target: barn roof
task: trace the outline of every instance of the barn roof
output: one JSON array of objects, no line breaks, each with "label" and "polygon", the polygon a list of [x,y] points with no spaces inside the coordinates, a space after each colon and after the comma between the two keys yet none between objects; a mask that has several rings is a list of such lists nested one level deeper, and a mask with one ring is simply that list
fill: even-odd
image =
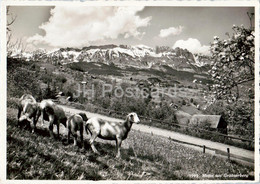
[{"label": "barn roof", "polygon": [[[208,115],[196,114],[191,117],[190,123],[196,125],[194,124],[198,124],[202,125],[206,123],[209,123],[210,124],[210,128],[223,128],[227,125],[226,124],[223,119],[221,115]],[[223,123],[224,121],[224,125]]]}]

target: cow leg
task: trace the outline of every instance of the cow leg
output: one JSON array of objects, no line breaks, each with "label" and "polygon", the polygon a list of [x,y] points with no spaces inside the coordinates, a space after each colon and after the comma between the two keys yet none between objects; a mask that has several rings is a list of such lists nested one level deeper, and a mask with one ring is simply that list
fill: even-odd
[{"label": "cow leg", "polygon": [[39,110],[37,110],[35,117],[35,124],[38,122],[39,118],[41,115],[41,111]]},{"label": "cow leg", "polygon": [[83,136],[83,124],[80,128],[80,140],[82,148],[83,149],[84,149],[84,145]]},{"label": "cow leg", "polygon": [[43,109],[41,113],[42,115],[42,127],[44,124],[44,113]]},{"label": "cow leg", "polygon": [[34,133],[35,132],[37,120],[36,117],[33,117],[33,122],[32,129],[32,133]]},{"label": "cow leg", "polygon": [[94,142],[97,137],[98,134],[97,133],[93,133],[89,141],[89,142],[94,153],[99,154],[100,154],[97,150],[94,145]]},{"label": "cow leg", "polygon": [[60,123],[58,121],[57,123],[57,136],[59,141],[60,137],[59,132],[60,127]]},{"label": "cow leg", "polygon": [[53,132],[53,128],[54,118],[53,116],[49,116],[49,121],[50,119],[49,124],[49,132],[51,137],[54,138]]},{"label": "cow leg", "polygon": [[116,158],[120,158],[121,154],[120,152],[122,140],[121,138],[117,138],[116,141],[116,145],[117,153]]},{"label": "cow leg", "polygon": [[68,127],[68,134],[67,143],[69,144],[70,137],[71,131]]},{"label": "cow leg", "polygon": [[77,132],[76,131],[72,131],[73,136],[74,140],[74,146],[77,146]]},{"label": "cow leg", "polygon": [[21,115],[22,110],[19,108],[18,109],[18,114],[17,118],[18,118],[17,122],[17,126],[21,125],[20,124],[19,120]]}]

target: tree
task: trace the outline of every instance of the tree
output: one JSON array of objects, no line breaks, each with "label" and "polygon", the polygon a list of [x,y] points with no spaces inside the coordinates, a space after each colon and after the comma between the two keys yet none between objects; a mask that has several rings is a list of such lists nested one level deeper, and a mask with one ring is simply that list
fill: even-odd
[{"label": "tree", "polygon": [[[249,28],[245,28],[243,25],[239,26],[233,25],[233,33],[231,37],[227,32],[228,39],[222,40],[216,36],[214,38],[214,42],[211,44],[212,60],[210,73],[213,83],[206,96],[208,104],[206,110],[211,114],[222,114],[229,126],[229,132],[248,138],[254,138],[254,89],[254,68],[255,46],[254,42],[255,38],[253,27]],[[243,89],[243,93],[239,94]]]},{"label": "tree", "polygon": [[233,29],[234,32],[231,38],[228,33],[226,34],[230,37],[227,40],[221,40],[216,36],[214,37],[214,41],[211,45],[212,59],[212,67],[209,72],[211,76],[214,83],[212,89],[215,95],[216,99],[225,99],[230,102],[238,100],[240,96],[239,91],[239,85],[254,80],[254,60],[255,52],[254,37],[255,39],[253,28],[246,28],[242,25],[243,26],[235,26],[234,24]]},{"label": "tree", "polygon": [[10,12],[10,7],[8,6],[6,10],[7,20],[6,26],[7,46],[7,51],[8,53],[6,54],[10,55],[12,54],[11,51],[14,45],[15,44],[11,43],[12,35],[11,26],[15,21],[17,16],[15,16],[11,13]]},{"label": "tree", "polygon": [[13,36],[11,27],[16,20],[17,16],[18,15],[14,15],[11,11],[10,13],[10,6],[8,6],[6,10],[7,19],[6,26],[6,36],[7,41],[6,45],[7,49],[7,55],[8,57],[11,56],[14,51],[18,51],[17,54],[18,52],[21,58],[22,56],[22,54],[25,50],[27,45],[23,43],[23,39],[21,38],[14,40],[13,41]]}]

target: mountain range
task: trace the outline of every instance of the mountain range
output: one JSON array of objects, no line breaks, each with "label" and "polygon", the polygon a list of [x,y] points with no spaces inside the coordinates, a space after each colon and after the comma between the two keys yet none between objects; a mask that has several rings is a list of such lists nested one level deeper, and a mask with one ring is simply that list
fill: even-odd
[{"label": "mountain range", "polygon": [[[112,63],[121,68],[127,67],[146,68],[159,69],[161,65],[166,65],[174,69],[182,71],[186,71],[200,73],[204,73],[208,71],[210,60],[208,56],[195,55],[190,52],[186,49],[177,48],[173,49],[169,47],[165,46],[156,47],[155,49],[144,45],[131,46],[127,45],[105,45],[101,46],[94,46],[84,47],[80,49],[78,48],[61,48],[57,50],[48,52],[44,49],[40,49],[30,53],[23,53],[19,55],[19,57],[22,57],[26,60],[32,60],[37,61],[50,62],[54,64],[60,63],[61,64],[66,64],[76,62],[100,62],[106,64],[112,64]],[[13,54],[13,57],[18,57],[17,54]]]}]

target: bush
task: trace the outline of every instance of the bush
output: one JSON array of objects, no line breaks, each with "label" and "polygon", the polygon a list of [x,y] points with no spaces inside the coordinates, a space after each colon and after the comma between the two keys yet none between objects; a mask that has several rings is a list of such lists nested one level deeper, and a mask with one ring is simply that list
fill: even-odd
[{"label": "bush", "polygon": [[49,83],[47,88],[42,90],[41,93],[42,96],[40,97],[43,99],[51,99],[56,98],[57,93],[55,88],[52,88],[50,85]]},{"label": "bush", "polygon": [[61,83],[65,83],[67,80],[67,78],[65,76],[61,75],[57,75],[55,78],[56,81]]},{"label": "bush", "polygon": [[229,128],[229,133],[235,134],[242,137],[252,139],[254,138],[254,104],[253,100],[248,100],[250,101],[243,99],[245,100],[240,100],[236,102],[229,104],[225,103],[222,101],[217,101],[206,109],[207,113],[221,115],[228,124]]},{"label": "bush", "polygon": [[249,101],[243,101],[239,100],[237,103],[229,104],[227,107],[228,121],[230,124],[232,128],[231,131],[238,135],[239,135],[245,138],[253,139],[254,137],[254,103]]},{"label": "bush", "polygon": [[8,88],[8,95],[12,96],[13,97],[20,97],[25,93],[33,95],[36,98],[38,98],[38,94],[39,96],[41,90],[38,84],[37,78],[37,74],[33,72],[25,70],[17,70],[12,72],[11,77],[8,73],[8,84],[7,82]]},{"label": "bush", "polygon": [[46,84],[51,83],[53,79],[53,76],[49,74],[45,75],[42,75],[40,76],[40,80]]}]

